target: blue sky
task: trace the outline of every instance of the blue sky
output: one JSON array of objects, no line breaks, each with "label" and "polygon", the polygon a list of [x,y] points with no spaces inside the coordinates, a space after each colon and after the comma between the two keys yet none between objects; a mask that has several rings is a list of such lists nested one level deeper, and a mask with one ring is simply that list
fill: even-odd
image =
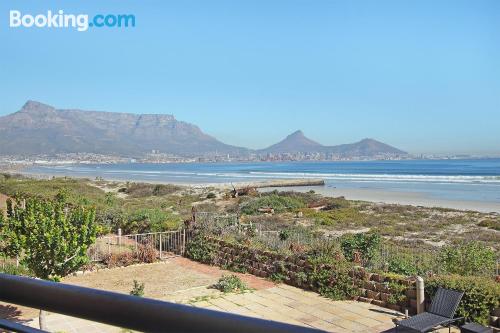
[{"label": "blue sky", "polygon": [[[0,6],[0,116],[16,111],[30,98],[62,108],[77,108],[120,112],[173,114],[179,119],[197,124],[206,132],[228,143],[255,148],[262,148],[277,141],[297,129],[302,129],[308,137],[325,144],[337,144],[357,141],[365,137],[375,138],[414,153],[500,153],[500,1],[491,0],[449,1],[325,1],[315,0],[187,1],[1,1]],[[10,9],[33,14],[62,9],[67,13],[108,14],[135,14],[137,27],[126,29],[91,29],[85,32],[63,29],[8,28]]]}]

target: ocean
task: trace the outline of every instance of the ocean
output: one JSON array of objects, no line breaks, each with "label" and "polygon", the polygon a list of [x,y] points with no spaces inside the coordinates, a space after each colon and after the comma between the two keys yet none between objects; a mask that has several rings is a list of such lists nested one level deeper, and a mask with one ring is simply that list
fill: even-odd
[{"label": "ocean", "polygon": [[474,201],[487,202],[500,205],[500,158],[498,159],[376,161],[291,162],[217,163],[132,164],[82,164],[51,166],[43,166],[39,165],[28,168],[26,172],[47,175],[112,179],[118,180],[188,184],[205,184],[262,181],[273,179],[318,178],[325,179],[325,189],[348,190],[371,190],[398,193],[413,193],[431,199],[441,200]]}]

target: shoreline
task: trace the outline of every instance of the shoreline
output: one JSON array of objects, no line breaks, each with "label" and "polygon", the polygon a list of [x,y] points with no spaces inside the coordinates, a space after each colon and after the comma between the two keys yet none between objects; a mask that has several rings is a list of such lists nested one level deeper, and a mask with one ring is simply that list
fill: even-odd
[{"label": "shoreline", "polygon": [[[420,206],[431,208],[444,208],[471,211],[475,211],[485,213],[500,213],[500,202],[465,200],[450,200],[430,197],[420,193],[416,193],[408,191],[396,191],[367,189],[345,188],[339,188],[326,186],[324,179],[280,179],[258,180],[249,182],[219,183],[194,183],[169,181],[141,180],[132,180],[126,177],[112,178],[106,177],[101,180],[113,182],[129,182],[160,184],[170,184],[188,187],[196,189],[207,188],[213,188],[221,190],[231,190],[235,188],[239,189],[252,187],[265,192],[276,190],[281,191],[294,191],[307,192],[312,190],[324,196],[337,197],[342,196],[349,200],[363,201],[386,204],[408,205],[417,207]],[[63,175],[41,174],[25,172],[16,172],[26,176],[41,179],[51,179],[53,176],[58,177],[64,177]],[[95,180],[87,176],[80,177],[72,175],[67,178]]]},{"label": "shoreline", "polygon": [[266,191],[271,191],[275,189],[280,190],[293,190],[303,192],[313,190],[320,195],[337,197],[342,196],[349,200],[364,201],[385,204],[407,205],[419,207],[420,206],[430,208],[443,208],[460,210],[465,211],[473,211],[485,213],[500,213],[500,203],[494,202],[466,200],[454,200],[438,199],[426,196],[419,193],[397,191],[390,191],[366,189],[355,189],[320,187],[314,188],[310,187],[276,188],[266,188]]}]

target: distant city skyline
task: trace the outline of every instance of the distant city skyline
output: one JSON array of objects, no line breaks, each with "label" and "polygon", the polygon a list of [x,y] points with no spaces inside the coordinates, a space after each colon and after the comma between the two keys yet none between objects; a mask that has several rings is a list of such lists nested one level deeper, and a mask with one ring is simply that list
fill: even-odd
[{"label": "distant city skyline", "polygon": [[[252,148],[263,148],[282,139],[296,130],[302,130],[306,136],[325,145],[355,142],[367,137],[376,139],[414,154],[500,154],[500,39],[500,1],[376,1],[256,1],[226,1],[149,1],[141,2],[3,1],[0,5],[0,37],[4,46],[0,59],[0,116],[16,112],[28,100],[35,100],[58,107],[115,112],[173,114],[177,119],[198,125],[203,131],[226,143]],[[127,29],[102,29],[86,31],[8,28],[8,12],[13,9],[34,14],[63,9],[65,13],[129,13],[135,15],[136,27]]]}]

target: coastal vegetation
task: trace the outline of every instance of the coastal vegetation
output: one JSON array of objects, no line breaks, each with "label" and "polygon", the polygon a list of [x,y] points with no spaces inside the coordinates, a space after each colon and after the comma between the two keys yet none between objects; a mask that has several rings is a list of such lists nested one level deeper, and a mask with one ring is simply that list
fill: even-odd
[{"label": "coastal vegetation", "polygon": [[[500,233],[495,226],[500,222],[499,214],[364,202],[322,196],[313,192],[273,191],[269,192],[243,191],[244,195],[234,196],[228,188],[204,188],[81,179],[57,178],[44,180],[3,174],[0,178],[0,194],[15,201],[15,205],[3,203],[4,214],[0,214],[3,236],[3,255],[13,257],[23,252],[21,266],[4,265],[4,270],[20,274],[42,275],[33,264],[41,258],[37,258],[31,263],[23,256],[33,252],[21,246],[29,245],[38,251],[44,250],[23,238],[28,236],[16,231],[23,216],[36,216],[29,221],[32,230],[43,230],[51,240],[56,240],[55,253],[61,253],[59,245],[69,240],[68,250],[79,244],[82,251],[98,236],[116,234],[119,228],[124,234],[177,230],[192,222],[193,216],[200,212],[209,212],[213,219],[196,218],[195,230],[185,248],[185,255],[194,260],[238,272],[246,272],[314,291],[333,299],[358,298],[400,310],[412,305],[408,289],[412,282],[407,278],[416,275],[426,276],[431,294],[439,285],[466,291],[468,295],[459,312],[467,318],[485,323],[491,309],[499,306],[500,291],[493,277],[500,244]],[[134,250],[107,253],[100,264],[110,268],[140,263],[151,263],[157,261],[157,251],[152,243],[142,242]],[[64,209],[69,209],[69,217],[56,224],[67,223],[75,237],[83,233],[89,236],[83,240],[61,238],[64,234],[40,214],[61,217]],[[220,290],[245,290],[233,276],[226,276],[217,284]],[[63,276],[84,265],[83,253],[78,251],[77,262],[64,272],[50,271],[44,278]],[[79,225],[87,228],[76,230],[71,221],[89,221]]]}]

